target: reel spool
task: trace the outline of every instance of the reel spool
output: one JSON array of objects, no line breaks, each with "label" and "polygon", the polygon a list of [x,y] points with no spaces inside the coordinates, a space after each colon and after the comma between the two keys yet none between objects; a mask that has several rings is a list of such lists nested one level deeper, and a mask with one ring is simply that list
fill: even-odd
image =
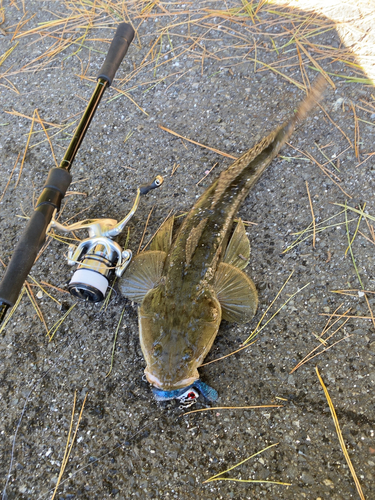
[{"label": "reel spool", "polygon": [[119,222],[113,219],[89,219],[69,225],[62,225],[53,218],[50,227],[63,232],[71,232],[83,229],[88,231],[89,237],[81,241],[78,246],[70,245],[68,252],[68,265],[79,264],[68,285],[68,290],[72,295],[89,302],[99,302],[103,300],[109,285],[109,279],[114,270],[116,277],[121,277],[131,262],[132,254],[131,249],[123,250],[113,239],[121,233],[126,225],[137,210],[141,196],[146,194],[150,191],[161,186],[164,178],[158,175],[151,183],[139,187],[132,208],[125,218]]}]

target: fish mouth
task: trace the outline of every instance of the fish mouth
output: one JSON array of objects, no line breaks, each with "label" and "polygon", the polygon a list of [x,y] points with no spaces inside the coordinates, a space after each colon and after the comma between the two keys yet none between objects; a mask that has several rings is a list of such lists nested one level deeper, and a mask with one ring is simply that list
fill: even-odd
[{"label": "fish mouth", "polygon": [[197,377],[191,377],[172,383],[165,382],[161,382],[154,374],[150,373],[146,367],[145,371],[146,378],[148,382],[156,388],[170,392],[176,390],[184,390],[191,385],[199,378],[197,373]]}]

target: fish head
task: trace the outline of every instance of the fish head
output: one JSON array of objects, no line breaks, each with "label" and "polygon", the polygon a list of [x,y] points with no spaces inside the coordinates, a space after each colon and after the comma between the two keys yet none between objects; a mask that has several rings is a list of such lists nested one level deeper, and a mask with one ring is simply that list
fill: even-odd
[{"label": "fish head", "polygon": [[181,304],[175,302],[174,298],[167,295],[164,286],[149,291],[142,302],[139,311],[139,326],[141,347],[147,364],[145,371],[146,378],[153,386],[164,391],[175,391],[192,385],[199,377],[197,369],[210,349],[215,338],[221,321],[221,307],[213,292],[206,290],[193,298],[189,297]]}]

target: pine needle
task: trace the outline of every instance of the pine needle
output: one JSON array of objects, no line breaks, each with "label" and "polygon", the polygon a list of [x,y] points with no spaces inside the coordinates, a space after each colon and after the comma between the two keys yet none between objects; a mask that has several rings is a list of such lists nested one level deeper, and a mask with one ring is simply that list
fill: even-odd
[{"label": "pine needle", "polygon": [[[268,324],[287,304],[293,298],[305,288],[311,284],[310,282],[309,282],[290,296],[284,303],[271,317],[261,328],[259,328],[260,324],[259,322],[257,326],[250,335],[242,344],[246,344],[261,332]],[[284,287],[286,283],[285,281],[285,283],[278,294],[279,294]],[[290,279],[291,275],[290,275],[287,281]],[[262,320],[265,314],[264,313],[261,320]],[[276,300],[277,296],[276,298],[273,300]]]},{"label": "pine needle", "polygon": [[212,407],[199,409],[190,411],[182,414],[180,417],[184,417],[191,414],[201,412],[219,410],[230,410],[245,409],[249,409],[270,408],[281,408],[284,406],[282,405],[255,405],[253,406],[237,406],[231,407],[233,406],[225,407]]},{"label": "pine needle", "polygon": [[109,376],[112,370],[114,358],[114,354],[115,350],[117,337],[118,333],[125,310],[125,307],[124,307],[120,316],[120,318],[115,332],[115,336],[114,338],[112,351],[110,368],[108,372],[105,377],[106,378]]},{"label": "pine needle", "polygon": [[49,341],[52,341],[53,338],[58,329],[62,324],[73,309],[77,304],[78,303],[74,303],[62,317],[54,324],[52,328],[48,331]]},{"label": "pine needle", "polygon": [[49,298],[55,302],[60,306],[61,306],[61,303],[55,298],[46,291],[30,274],[28,277],[29,278],[35,283],[35,285],[39,287],[41,291],[45,293]]},{"label": "pine needle", "polygon": [[347,214],[346,205],[346,201],[345,204],[345,216],[346,230],[348,241],[349,248],[353,264],[354,267],[359,281],[362,288],[363,289],[364,288],[359,273],[354,256],[353,249],[352,251],[352,246],[349,232],[349,228]]},{"label": "pine needle", "polygon": [[37,109],[35,109],[35,112],[39,122],[41,125],[46,136],[48,142],[50,146],[52,155],[55,163],[56,167],[59,167],[58,163],[56,159],[51,141],[43,122],[40,117],[39,113]]},{"label": "pine needle", "polygon": [[244,480],[233,478],[226,478],[218,477],[236,468],[245,463],[252,458],[275,446],[276,446],[280,443],[275,443],[259,451],[254,454],[228,469],[217,474],[204,481],[202,484],[208,483],[210,482],[223,480],[230,481],[249,483],[260,483],[277,484],[289,486],[292,484],[286,483],[274,481],[260,480]]},{"label": "pine needle", "polygon": [[151,209],[147,218],[145,226],[138,249],[137,254],[138,255],[140,251],[145,235],[148,225],[150,218],[154,208],[154,205]]},{"label": "pine needle", "polygon": [[82,417],[83,411],[88,394],[86,394],[84,399],[78,419],[73,437],[70,444],[70,439],[73,426],[73,420],[75,411],[76,401],[76,392],[75,390],[74,400],[71,418],[71,422],[69,430],[68,437],[60,471],[54,492],[53,493],[51,500],[54,500],[67,464],[73,447],[78,430],[80,422]]},{"label": "pine needle", "polygon": [[351,246],[352,246],[359,229],[359,227],[362,217],[364,214],[364,210],[366,206],[366,201],[362,209],[360,205],[359,206],[359,207],[361,211],[360,216],[358,220],[356,229],[352,238],[350,244],[347,248],[345,252],[345,258],[349,250],[350,246]]},{"label": "pine needle", "polygon": [[328,391],[319,372],[318,367],[316,367],[316,372],[321,385],[324,391],[331,413],[332,417],[336,430],[340,445],[351,473],[361,500],[365,500],[363,492],[354,468],[353,466],[347,450],[345,444],[340,427],[336,412]]},{"label": "pine needle", "polygon": [[26,290],[26,291],[31,302],[34,308],[39,319],[42,323],[46,330],[48,336],[49,334],[49,330],[45,321],[42,313],[35,299],[35,297],[32,291],[28,282],[25,282]]},{"label": "pine needle", "polygon": [[313,234],[313,247],[315,250],[315,242],[316,232],[315,219],[313,207],[309,189],[308,185],[308,181],[306,181],[306,186],[309,202],[312,216]]},{"label": "pine needle", "polygon": [[[142,252],[145,251],[148,246],[152,241],[158,233],[161,228],[166,221],[168,220],[172,213],[174,209],[171,209],[168,214],[161,223],[156,231],[151,237],[147,243],[142,250]],[[126,249],[126,244],[125,247]]]},{"label": "pine needle", "polygon": [[12,178],[14,172],[17,166],[20,155],[20,153],[19,153],[8,180],[3,192],[0,198],[0,202],[1,202],[8,188]]},{"label": "pine needle", "polygon": [[26,289],[24,285],[23,287],[20,294],[19,295],[16,302],[10,311],[2,324],[0,328],[0,334],[1,334],[3,330],[4,330],[7,324],[11,319],[17,308],[18,307],[21,300],[26,291]]},{"label": "pine needle", "polygon": [[219,358],[217,358],[208,362],[204,363],[200,365],[201,367],[209,365],[215,362],[217,362],[229,357],[243,350],[248,348],[256,342],[258,341],[256,339],[255,341],[251,343],[241,347],[238,349],[230,353]]},{"label": "pine needle", "polygon": [[187,138],[159,124],[159,128],[175,136],[185,140],[199,146],[210,150],[221,155],[235,160],[239,158],[236,157],[231,155],[214,148],[207,146],[193,140]]},{"label": "pine needle", "polygon": [[17,43],[12,47],[8,49],[5,53],[0,56],[0,67],[3,63],[10,55],[17,46],[19,42],[15,42]]},{"label": "pine needle", "polygon": [[28,148],[30,140],[34,125],[36,113],[36,110],[34,110],[32,121],[29,134],[28,133],[28,137],[24,153],[20,168],[20,169],[17,181],[15,187],[17,187],[20,180],[26,155]]},{"label": "pine needle", "polygon": [[[325,343],[334,336],[337,332],[341,330],[350,319],[347,314],[350,310],[349,308],[343,315],[332,313],[334,314],[329,314],[330,317],[320,336],[321,337],[327,333],[340,319],[345,318],[345,321],[332,333],[326,338],[324,340]],[[292,374],[304,364],[310,361],[315,357],[322,354],[344,340],[349,338],[353,335],[348,335],[327,347],[319,351],[318,350],[322,347],[322,343],[317,346],[298,363],[289,373]],[[328,326],[333,317],[338,317],[338,319]],[[340,306],[335,310],[337,311],[341,306]]]},{"label": "pine needle", "polygon": [[196,183],[196,186],[198,186],[212,171],[218,164],[218,162],[216,162],[210,170]]}]

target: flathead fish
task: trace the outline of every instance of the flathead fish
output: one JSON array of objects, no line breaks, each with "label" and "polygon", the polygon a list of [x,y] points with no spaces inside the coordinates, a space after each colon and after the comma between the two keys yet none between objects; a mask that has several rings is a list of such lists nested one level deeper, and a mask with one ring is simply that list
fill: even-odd
[{"label": "flathead fish", "polygon": [[145,374],[157,400],[196,398],[195,388],[210,400],[216,400],[217,392],[199,380],[198,368],[211,348],[222,320],[243,323],[250,321],[256,312],[258,301],[256,288],[253,282],[243,271],[250,259],[250,245],[243,222],[239,221],[232,235],[233,222],[238,210],[248,193],[294,131],[296,125],[302,121],[320,97],[326,82],[320,77],[294,115],[283,125],[272,132],[252,148],[240,156],[227,170],[223,171],[198,200],[188,214],[173,238],[173,217],[165,222],[155,236],[148,251],[141,253],[135,258],[120,282],[120,290],[124,296],[138,303],[140,344],[146,363]]}]

